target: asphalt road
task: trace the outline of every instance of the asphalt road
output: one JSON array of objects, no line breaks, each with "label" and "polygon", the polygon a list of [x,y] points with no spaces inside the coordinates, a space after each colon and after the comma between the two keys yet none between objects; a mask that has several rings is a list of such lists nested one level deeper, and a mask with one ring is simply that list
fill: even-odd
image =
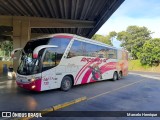
[{"label": "asphalt road", "polygon": [[[47,108],[51,106],[70,101],[77,98],[85,96],[89,99],[88,100],[68,107],[59,111],[160,111],[160,74],[156,73],[133,72],[127,76],[120,80],[116,81],[105,81],[94,83],[84,85],[74,86],[70,91],[66,92],[60,91],[59,89],[42,92],[41,93],[33,92],[18,88],[17,87],[14,80],[8,80],[0,77],[0,111],[30,111],[41,110]],[[74,117],[59,117],[54,119],[74,119]],[[107,117],[107,119],[113,119],[115,120],[120,119],[131,119],[129,118],[118,118],[120,117],[111,118]],[[95,117],[91,119],[106,119],[102,117],[100,118]],[[52,113],[49,113],[48,116],[52,116]],[[54,118],[41,118],[44,119],[52,119]],[[152,118],[142,118],[147,120]],[[88,119],[85,116],[84,119]],[[83,118],[78,118],[81,119]]]}]

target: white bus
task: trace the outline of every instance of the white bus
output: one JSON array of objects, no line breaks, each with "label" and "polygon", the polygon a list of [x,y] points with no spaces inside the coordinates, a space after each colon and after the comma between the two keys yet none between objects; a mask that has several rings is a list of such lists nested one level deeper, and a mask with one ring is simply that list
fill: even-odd
[{"label": "white bus", "polygon": [[22,51],[21,55],[20,60],[21,61],[17,70],[16,81],[17,85],[25,89],[36,91],[43,91],[53,89],[60,88],[65,91],[69,90],[73,85],[85,84],[88,83],[93,82],[110,79],[117,80],[124,76],[128,75],[128,55],[127,51],[118,49],[100,42],[71,34],[55,34],[45,37],[40,37],[42,38],[35,39],[28,41],[24,48],[20,48],[16,49],[11,53],[13,58],[15,51],[20,50]]}]

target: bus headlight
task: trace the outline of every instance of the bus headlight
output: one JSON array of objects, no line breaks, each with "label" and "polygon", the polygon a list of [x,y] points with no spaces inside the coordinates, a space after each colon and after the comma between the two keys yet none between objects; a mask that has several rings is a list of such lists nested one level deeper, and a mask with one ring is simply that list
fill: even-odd
[{"label": "bus headlight", "polygon": [[34,89],[36,86],[34,85],[30,88]]}]

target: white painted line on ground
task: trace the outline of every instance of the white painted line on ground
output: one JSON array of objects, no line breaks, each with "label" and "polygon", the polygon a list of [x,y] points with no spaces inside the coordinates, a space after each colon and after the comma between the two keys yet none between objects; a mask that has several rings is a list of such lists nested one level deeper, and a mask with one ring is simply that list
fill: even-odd
[{"label": "white painted line on ground", "polygon": [[130,72],[129,74],[138,75],[144,77],[153,79],[160,80],[160,77],[157,77],[144,74],[143,76],[143,74],[133,73]]},{"label": "white painted line on ground", "polygon": [[134,84],[136,84],[140,82],[144,81],[146,80],[139,80],[141,81],[134,82],[120,87],[116,89],[113,89],[113,90],[102,93],[89,98],[86,100],[90,100],[98,97],[103,95],[108,94],[123,88],[130,86]]}]

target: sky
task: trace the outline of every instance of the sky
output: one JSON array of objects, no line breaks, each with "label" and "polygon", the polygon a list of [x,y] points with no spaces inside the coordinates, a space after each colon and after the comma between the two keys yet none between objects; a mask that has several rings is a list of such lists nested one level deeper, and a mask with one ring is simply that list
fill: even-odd
[{"label": "sky", "polygon": [[[144,26],[148,28],[154,34],[150,35],[154,38],[160,38],[160,0],[125,0],[121,5],[112,15],[103,25],[97,32],[96,34],[107,35],[109,32],[114,31],[119,32],[125,30],[126,30],[127,27],[131,25]],[[115,47],[119,47],[120,46],[120,42],[114,39],[113,44]]]}]

